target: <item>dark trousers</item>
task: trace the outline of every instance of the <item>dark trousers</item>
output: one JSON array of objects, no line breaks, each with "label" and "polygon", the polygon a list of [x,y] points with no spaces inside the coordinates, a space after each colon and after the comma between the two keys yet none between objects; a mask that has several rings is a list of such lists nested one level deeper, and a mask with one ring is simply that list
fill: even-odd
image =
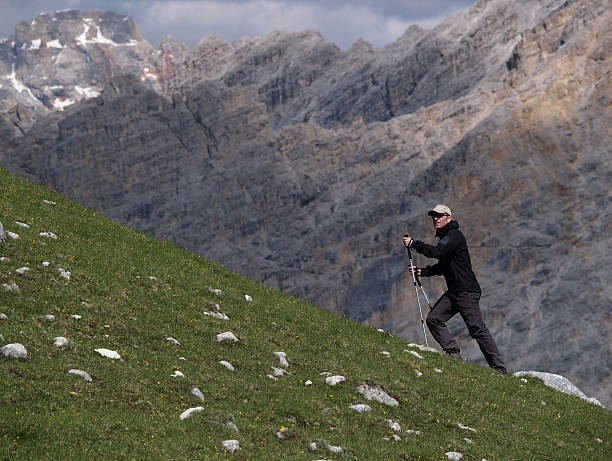
[{"label": "dark trousers", "polygon": [[462,316],[472,338],[476,340],[479,347],[490,367],[505,373],[506,369],[503,359],[491,334],[483,321],[479,305],[480,293],[452,293],[446,292],[436,303],[430,312],[426,321],[430,332],[445,352],[452,354],[460,352],[459,346],[447,327],[445,323],[458,313]]}]

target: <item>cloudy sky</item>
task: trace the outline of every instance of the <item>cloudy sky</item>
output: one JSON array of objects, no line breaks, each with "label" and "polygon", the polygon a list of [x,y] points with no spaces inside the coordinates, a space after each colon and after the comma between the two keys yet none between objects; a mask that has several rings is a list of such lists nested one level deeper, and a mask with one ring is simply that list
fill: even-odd
[{"label": "cloudy sky", "polygon": [[227,41],[233,41],[243,37],[263,36],[275,30],[292,32],[313,29],[319,31],[325,39],[347,50],[358,38],[363,38],[376,47],[381,47],[395,40],[413,23],[425,28],[432,28],[447,17],[473,4],[475,0],[239,0],[58,0],[0,0],[0,39],[13,35],[14,25],[23,20],[31,19],[41,13],[70,8],[111,10],[131,16],[136,22],[147,40],[157,47],[161,35],[171,35],[191,47],[204,36],[215,34]]}]

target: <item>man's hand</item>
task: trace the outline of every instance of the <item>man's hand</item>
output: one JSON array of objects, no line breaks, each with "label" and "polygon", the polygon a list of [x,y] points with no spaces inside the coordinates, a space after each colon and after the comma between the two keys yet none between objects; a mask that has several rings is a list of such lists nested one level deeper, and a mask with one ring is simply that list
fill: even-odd
[{"label": "man's hand", "polygon": [[419,278],[421,275],[421,268],[417,268],[416,266],[409,266],[409,269],[411,273],[414,272]]},{"label": "man's hand", "polygon": [[412,238],[406,235],[402,237],[403,242],[406,247],[409,247],[411,243],[412,239]]}]

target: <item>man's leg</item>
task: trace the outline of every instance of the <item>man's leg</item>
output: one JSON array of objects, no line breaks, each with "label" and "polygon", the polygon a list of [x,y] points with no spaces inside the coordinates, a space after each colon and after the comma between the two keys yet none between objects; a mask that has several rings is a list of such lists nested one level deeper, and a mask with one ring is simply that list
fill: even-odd
[{"label": "man's leg", "polygon": [[477,341],[479,347],[490,367],[499,371],[505,374],[507,371],[503,359],[491,334],[483,320],[479,305],[480,293],[462,293],[454,295],[452,300],[466,324],[471,337]]},{"label": "man's leg", "polygon": [[426,320],[427,326],[434,338],[446,353],[453,355],[458,355],[460,351],[459,347],[454,337],[452,336],[445,323],[457,313],[457,311],[446,292],[436,303],[428,315]]}]

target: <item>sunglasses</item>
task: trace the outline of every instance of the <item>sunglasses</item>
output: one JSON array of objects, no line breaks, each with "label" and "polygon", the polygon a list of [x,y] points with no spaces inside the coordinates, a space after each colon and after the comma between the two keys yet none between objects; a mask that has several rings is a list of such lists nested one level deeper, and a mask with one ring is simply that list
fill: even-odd
[{"label": "sunglasses", "polygon": [[448,216],[445,214],[435,213],[431,213],[430,216],[434,219],[439,219],[445,216]]}]

